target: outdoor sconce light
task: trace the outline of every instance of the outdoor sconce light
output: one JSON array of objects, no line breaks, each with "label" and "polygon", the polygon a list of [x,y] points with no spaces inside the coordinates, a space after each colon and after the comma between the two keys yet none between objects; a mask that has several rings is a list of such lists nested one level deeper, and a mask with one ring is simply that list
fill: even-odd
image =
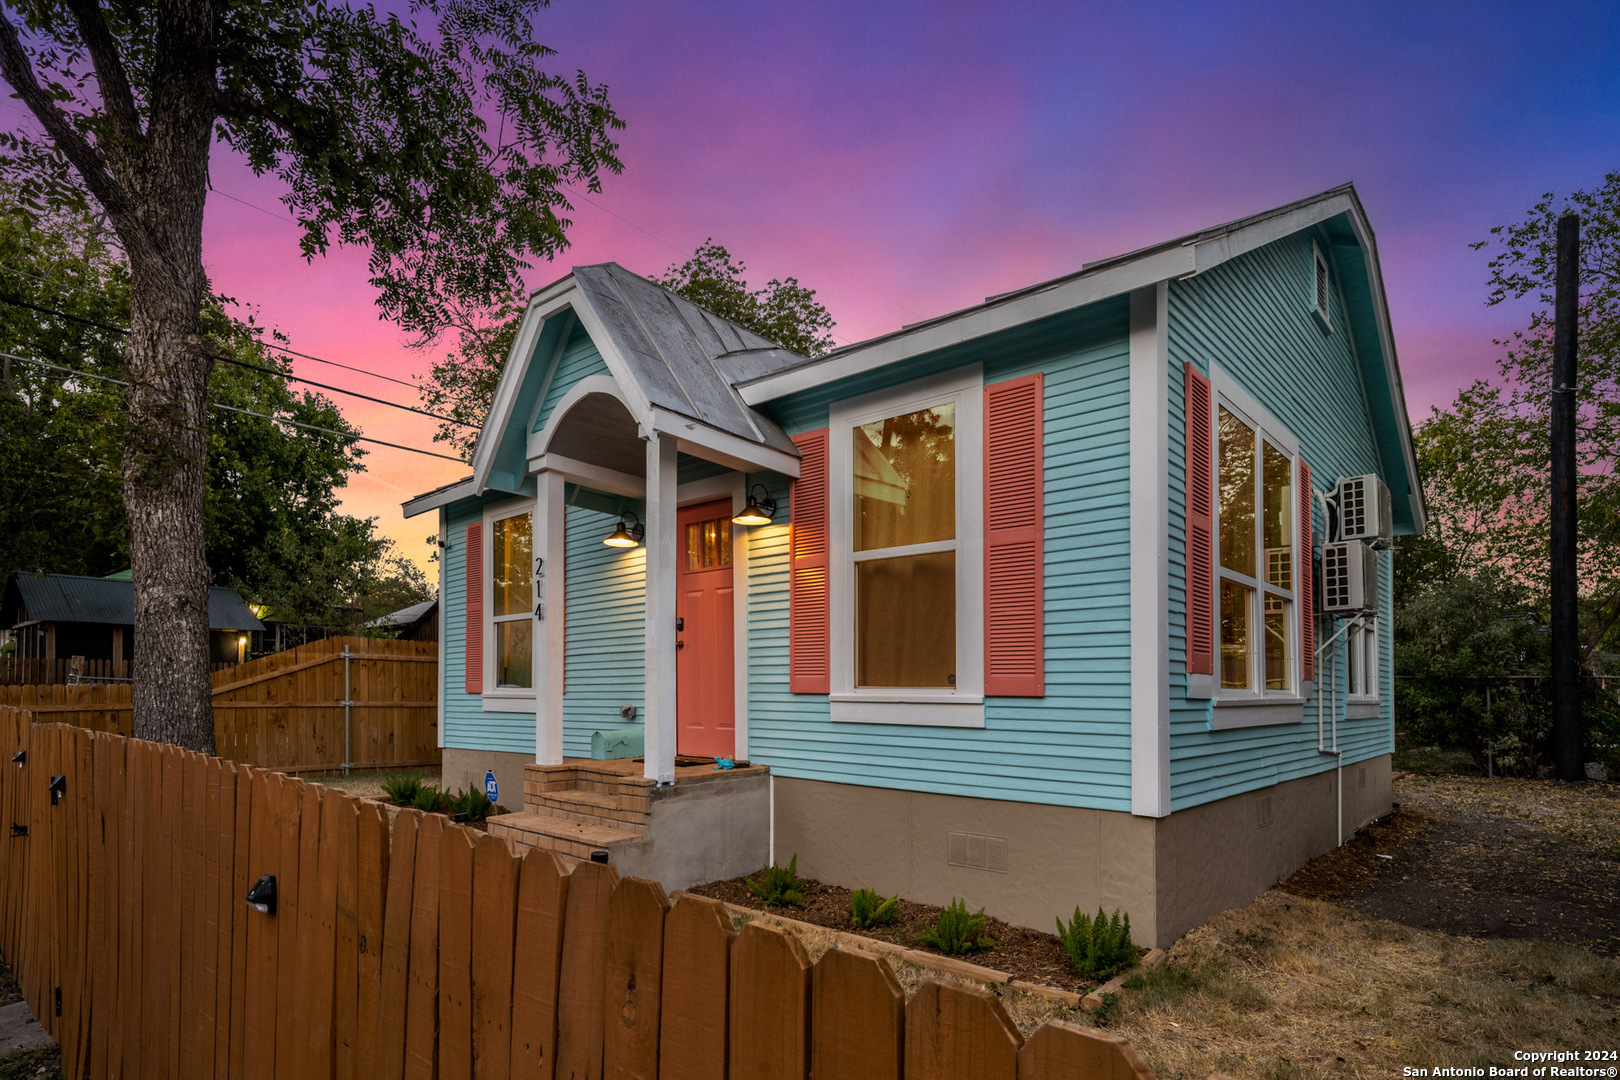
[{"label": "outdoor sconce light", "polygon": [[[773,519],[778,504],[769,495],[763,484],[755,484],[750,488],[744,509],[732,518],[733,523],[748,526],[769,524]],[[761,493],[757,500],[754,494],[755,489]]]},{"label": "outdoor sconce light", "polygon": [[250,890],[246,898],[247,905],[263,914],[274,915],[276,910],[276,877],[268,874],[262,876]]},{"label": "outdoor sconce light", "polygon": [[27,751],[24,749],[20,749],[12,756],[11,760],[19,769],[24,767],[26,760]]},{"label": "outdoor sconce light", "polygon": [[65,775],[56,775],[51,778],[48,789],[51,805],[54,806],[58,804],[61,798],[65,797]]},{"label": "outdoor sconce light", "polygon": [[[645,528],[636,513],[627,510],[621,513],[616,530],[602,542],[607,546],[618,548],[632,548],[637,546],[645,537]],[[634,524],[627,524],[626,518],[635,518]]]}]

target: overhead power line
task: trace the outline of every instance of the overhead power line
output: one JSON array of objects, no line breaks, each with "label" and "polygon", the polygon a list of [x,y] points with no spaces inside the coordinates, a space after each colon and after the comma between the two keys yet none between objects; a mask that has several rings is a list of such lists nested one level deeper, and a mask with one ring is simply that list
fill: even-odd
[{"label": "overhead power line", "polygon": [[[260,346],[303,359],[354,372],[416,390],[416,384],[409,381],[361,367],[335,361],[296,350],[270,341],[255,340]],[[91,290],[55,279],[42,276],[9,264],[0,263],[0,269],[23,276],[44,284],[88,296],[100,295]]]},{"label": "overhead power line", "polygon": [[[210,358],[231,365],[301,383],[324,390],[353,397],[449,423],[467,427],[479,426],[441,414],[341,388],[214,352],[209,352]],[[130,330],[95,320],[35,304],[0,292],[0,302],[69,320],[117,334],[128,335]]]},{"label": "overhead power line", "polygon": [[[342,439],[374,444],[456,462],[465,466],[465,459],[312,424],[286,417],[279,417],[217,402],[211,400],[206,403],[211,407],[335,436]],[[0,357],[10,360],[42,367],[127,388],[131,385],[128,381],[37,359],[0,351]]]}]

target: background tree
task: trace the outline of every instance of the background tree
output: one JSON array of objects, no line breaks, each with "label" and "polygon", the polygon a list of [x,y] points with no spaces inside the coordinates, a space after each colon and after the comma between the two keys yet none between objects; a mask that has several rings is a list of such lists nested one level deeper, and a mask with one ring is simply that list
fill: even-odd
[{"label": "background tree", "polygon": [[[93,218],[66,210],[43,215],[28,211],[14,191],[0,196],[0,352],[18,357],[5,365],[9,382],[0,404],[0,555],[0,582],[14,571],[103,575],[130,566],[119,468],[126,392],[114,383],[24,362],[33,359],[126,382],[122,335],[100,328],[128,324],[128,273],[119,253]],[[298,622],[333,628],[357,626],[375,607],[401,599],[390,611],[433,595],[419,569],[391,553],[391,542],[376,534],[373,521],[340,514],[336,498],[352,473],[365,468],[353,429],[324,395],[290,391],[284,362],[264,347],[262,328],[229,314],[228,302],[211,297],[201,317],[210,339],[222,354],[266,370],[217,363],[210,374],[207,399],[264,416],[214,409],[207,416],[206,550],[214,584],[226,585]],[[292,426],[288,420],[331,430],[335,435]]]},{"label": "background tree", "polygon": [[[1595,190],[1545,196],[1516,224],[1498,227],[1474,248],[1489,251],[1490,305],[1530,301],[1528,327],[1503,341],[1498,376],[1465,387],[1446,409],[1437,409],[1413,432],[1429,508],[1429,528],[1422,537],[1401,538],[1396,566],[1397,631],[1410,645],[1397,649],[1397,672],[1404,684],[1429,686],[1402,698],[1403,725],[1423,737],[1461,738],[1458,717],[1476,708],[1488,683],[1495,701],[1509,672],[1519,682],[1547,676],[1545,649],[1527,651],[1510,665],[1501,656],[1474,671],[1472,698],[1459,689],[1466,667],[1453,659],[1479,660],[1479,643],[1511,623],[1524,628],[1544,621],[1549,605],[1550,541],[1550,414],[1556,221],[1570,209],[1582,217],[1580,337],[1577,437],[1579,631],[1583,675],[1594,675],[1594,661],[1620,647],[1620,310],[1620,176],[1617,171]],[[1589,753],[1620,767],[1620,736],[1613,697],[1601,679],[1586,678],[1583,711],[1589,722]],[[1471,746],[1483,750],[1485,738],[1518,738],[1520,758],[1531,761],[1540,742],[1539,713],[1529,708],[1484,716]],[[1524,721],[1513,734],[1501,728],[1510,716]]]},{"label": "background tree", "polygon": [[209,572],[205,559],[206,398],[212,351],[200,318],[209,292],[202,264],[202,225],[216,135],[259,173],[275,173],[290,189],[283,200],[303,228],[302,251],[311,258],[335,243],[367,245],[382,314],[423,338],[515,294],[527,256],[550,257],[566,245],[567,186],[599,190],[599,173],[621,168],[610,133],[621,125],[600,85],[540,69],[552,52],[534,40],[532,19],[545,0],[427,0],[411,5],[412,20],[338,4],[215,0],[18,2],[0,13],[0,72],[45,131],[45,142],[13,139],[13,156],[55,155],[70,164],[124,250],[129,268],[131,332],[124,349],[130,383],[121,468],[135,591],[136,683],[133,727],[136,735],[212,751],[206,619]]},{"label": "background tree", "polygon": [[[732,257],[726,248],[709,238],[686,263],[669,267],[655,282],[803,356],[812,357],[828,351],[834,345],[830,330],[836,325],[827,309],[815,299],[816,292],[801,285],[796,278],[774,279],[758,290],[748,288],[745,265]],[[524,311],[523,303],[513,303],[500,318],[466,325],[457,347],[433,365],[423,382],[422,392],[425,408],[453,417],[468,427],[443,423],[434,439],[449,444],[470,461],[479,428],[486,417]]]}]

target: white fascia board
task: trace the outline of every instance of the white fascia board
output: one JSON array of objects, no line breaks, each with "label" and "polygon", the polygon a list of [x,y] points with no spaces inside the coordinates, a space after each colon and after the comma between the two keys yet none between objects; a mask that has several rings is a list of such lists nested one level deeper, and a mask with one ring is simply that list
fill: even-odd
[{"label": "white fascia board", "polygon": [[1203,273],[1235,257],[1357,207],[1351,194],[1337,193],[1202,239],[1195,235],[1103,263],[1049,285],[1019,292],[846,352],[741,385],[738,390],[746,404],[752,406],[1035,321],[1165,281]]},{"label": "white fascia board", "polygon": [[738,387],[745,404],[752,406],[1035,321],[1197,270],[1192,249],[1183,247],[1152,251],[1138,260],[1099,268],[1053,285],[977,307],[877,342]]},{"label": "white fascia board", "polygon": [[682,452],[746,472],[769,470],[797,479],[800,473],[800,462],[798,457],[727,432],[721,431],[694,419],[654,406],[651,410],[651,423],[644,426],[653,433],[672,435]]},{"label": "white fascia board", "polygon": [[532,298],[515,337],[493,399],[491,408],[480,431],[473,460],[474,480],[477,492],[481,495],[486,489],[500,432],[505,431],[516,405],[516,399],[537,341],[547,318],[572,304],[572,294],[577,288],[571,276],[553,288],[545,299],[538,297]]},{"label": "white fascia board", "polygon": [[402,504],[402,517],[410,518],[435,510],[476,494],[474,479],[468,478],[449,487],[417,497]]},{"label": "white fascia board", "polygon": [[1376,245],[1370,227],[1358,202],[1352,202],[1348,215],[1357,239],[1366,256],[1364,261],[1374,302],[1374,314],[1386,371],[1400,428],[1399,433],[1405,466],[1413,482],[1412,509],[1415,534],[1422,534],[1426,527],[1426,507],[1422,496],[1421,479],[1417,467],[1409,417],[1405,407],[1404,388],[1395,349],[1387,302]]},{"label": "white fascia board", "polygon": [[645,496],[646,484],[642,477],[556,454],[544,454],[527,460],[530,473],[556,473],[566,480],[584,487],[630,498],[640,499]]},{"label": "white fascia board", "polygon": [[570,299],[575,312],[601,356],[618,388],[617,396],[625,406],[639,427],[650,431],[652,405],[617,349],[604,324],[584,293]]}]

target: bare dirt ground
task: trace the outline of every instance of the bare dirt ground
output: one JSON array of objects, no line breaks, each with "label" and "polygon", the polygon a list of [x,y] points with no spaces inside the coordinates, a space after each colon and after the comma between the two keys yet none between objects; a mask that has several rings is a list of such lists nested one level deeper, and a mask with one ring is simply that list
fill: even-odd
[{"label": "bare dirt ground", "polygon": [[1309,863],[1283,886],[1294,894],[1329,900],[1415,928],[1494,938],[1541,938],[1570,942],[1620,957],[1620,784],[1594,783],[1571,785],[1539,780],[1408,776],[1396,781],[1397,810],[1341,848]]}]

